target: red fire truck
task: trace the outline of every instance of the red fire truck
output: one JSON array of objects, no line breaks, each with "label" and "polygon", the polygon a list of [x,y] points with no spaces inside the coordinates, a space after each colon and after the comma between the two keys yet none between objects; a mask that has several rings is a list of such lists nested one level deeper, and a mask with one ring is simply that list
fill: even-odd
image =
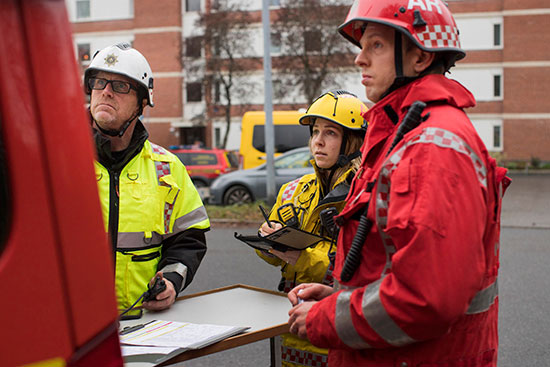
[{"label": "red fire truck", "polygon": [[123,366],[118,336],[117,311],[114,289],[114,270],[110,246],[104,232],[93,166],[93,147],[85,110],[82,90],[72,44],[71,31],[64,0],[0,0],[0,292],[0,366],[38,365],[43,366]]}]

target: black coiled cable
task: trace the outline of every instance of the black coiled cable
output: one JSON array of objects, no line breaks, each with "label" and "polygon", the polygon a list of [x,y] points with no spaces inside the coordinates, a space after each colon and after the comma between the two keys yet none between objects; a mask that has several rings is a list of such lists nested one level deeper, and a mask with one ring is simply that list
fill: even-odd
[{"label": "black coiled cable", "polygon": [[362,248],[367,236],[371,229],[373,224],[371,220],[367,218],[368,204],[364,214],[360,217],[359,224],[357,228],[357,231],[354,237],[349,251],[346,257],[344,265],[342,269],[341,276],[341,280],[345,282],[349,281],[351,279],[360,263],[361,259],[361,254]]},{"label": "black coiled cable", "polygon": [[[366,205],[365,211],[360,217],[358,226],[349,251],[346,256],[345,262],[340,277],[343,282],[351,280],[361,261],[361,252],[367,236],[371,229],[373,224],[371,220],[367,218],[367,214],[370,202],[370,199]],[[429,114],[420,116],[427,104],[420,101],[415,101],[409,109],[399,127],[395,137],[386,155],[387,156],[402,139],[405,134],[417,127],[420,123],[428,118]],[[366,189],[370,192],[375,182]]]}]

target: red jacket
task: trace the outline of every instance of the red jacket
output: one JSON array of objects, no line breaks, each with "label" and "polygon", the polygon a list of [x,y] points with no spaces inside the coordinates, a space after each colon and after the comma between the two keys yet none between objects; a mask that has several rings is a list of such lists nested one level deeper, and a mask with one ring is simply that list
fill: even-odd
[{"label": "red jacket", "polygon": [[[334,274],[341,290],[313,306],[307,317],[307,336],[314,345],[329,348],[329,366],[463,367],[496,366],[498,342],[497,326],[498,306],[497,272],[498,268],[501,194],[509,182],[504,169],[497,167],[462,108],[475,106],[474,97],[460,84],[441,75],[429,75],[396,90],[375,105],[364,116],[370,123],[362,150],[363,160],[347,198],[348,203],[339,218],[341,224]],[[342,282],[341,270],[368,201],[368,216],[373,224],[360,253],[360,265],[349,282]],[[427,103],[423,116],[429,113],[427,120],[405,135],[401,142],[387,155],[399,125],[411,104],[418,100]]]}]

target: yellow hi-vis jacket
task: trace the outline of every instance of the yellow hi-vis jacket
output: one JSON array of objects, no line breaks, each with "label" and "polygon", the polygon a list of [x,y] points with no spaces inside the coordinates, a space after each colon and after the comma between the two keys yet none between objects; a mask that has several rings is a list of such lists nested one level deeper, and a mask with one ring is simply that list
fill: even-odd
[{"label": "yellow hi-vis jacket", "polygon": [[[320,183],[317,173],[309,174],[303,176],[282,186],[278,194],[277,200],[270,213],[269,217],[271,221],[280,222],[277,209],[286,203],[292,203],[297,210],[301,229],[326,237],[330,237],[322,227],[319,215],[322,210],[333,206],[340,212],[345,205],[344,201],[349,191],[349,184],[355,172],[350,169],[337,179],[331,190],[324,198],[320,198],[321,192]],[[329,252],[334,255],[336,251],[336,238],[331,246],[331,241],[322,241],[313,247],[305,248],[300,255],[295,265],[288,264],[281,259],[257,250],[257,254],[269,264],[281,267],[282,278],[279,287],[280,291],[288,292],[298,284],[312,282],[332,285],[332,267],[330,263]],[[307,341],[289,333],[282,335],[282,366],[326,366],[328,350],[315,347]],[[312,164],[317,172],[317,167],[312,159]]]},{"label": "yellow hi-vis jacket", "polygon": [[119,173],[109,170],[99,162],[95,163],[96,175],[106,232],[110,232],[116,254],[116,277],[115,284],[119,308],[124,309],[133,304],[147,289],[147,285],[158,270],[162,271],[165,277],[174,283],[177,293],[188,285],[195,273],[206,250],[203,232],[207,231],[210,226],[205,208],[184,166],[176,156],[159,146],[145,140],[142,149],[124,165]]}]

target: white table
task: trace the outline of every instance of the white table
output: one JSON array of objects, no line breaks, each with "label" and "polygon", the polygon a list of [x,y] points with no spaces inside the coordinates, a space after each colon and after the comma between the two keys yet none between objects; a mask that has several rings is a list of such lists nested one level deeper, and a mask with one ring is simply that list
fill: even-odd
[{"label": "white table", "polygon": [[[145,323],[152,320],[165,320],[183,322],[237,326],[246,326],[251,327],[246,332],[226,339],[201,349],[186,351],[156,366],[164,366],[222,351],[265,339],[271,338],[271,366],[280,366],[280,348],[278,335],[288,332],[288,311],[292,307],[285,294],[245,285],[239,284],[181,297],[169,309],[158,312],[147,312],[138,320],[121,321],[121,329],[127,326]],[[125,361],[127,366],[136,367],[154,366],[156,364],[137,358],[129,358]]]}]

